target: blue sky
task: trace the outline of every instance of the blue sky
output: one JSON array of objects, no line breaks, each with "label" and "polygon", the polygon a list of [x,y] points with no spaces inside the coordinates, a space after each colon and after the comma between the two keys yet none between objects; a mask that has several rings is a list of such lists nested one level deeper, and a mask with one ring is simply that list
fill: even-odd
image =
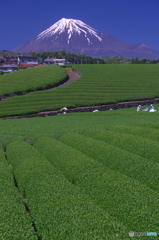
[{"label": "blue sky", "polygon": [[0,50],[10,50],[24,43],[37,35],[49,27],[62,18],[69,18],[81,20],[92,27],[100,31],[115,37],[123,41],[134,44],[143,43],[154,49],[159,50],[159,0],[81,0],[77,1],[73,0],[29,0],[25,1],[19,0],[7,0],[3,1],[1,0],[0,7],[1,18],[0,25],[1,32],[0,37]]}]

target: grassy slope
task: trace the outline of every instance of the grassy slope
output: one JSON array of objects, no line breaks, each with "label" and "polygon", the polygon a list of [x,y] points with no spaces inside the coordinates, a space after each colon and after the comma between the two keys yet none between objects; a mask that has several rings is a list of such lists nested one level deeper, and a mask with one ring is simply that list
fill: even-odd
[{"label": "grassy slope", "polygon": [[[131,135],[130,137],[132,141],[132,147],[131,144],[127,137],[128,136],[117,136],[117,134],[109,130],[93,129],[90,130],[84,130],[84,135],[73,133],[68,133],[59,138],[59,140],[68,145],[82,152],[89,157],[94,159],[103,164],[103,165],[121,173],[129,177],[136,179],[142,183],[145,184],[154,190],[159,191],[158,180],[159,182],[159,163],[156,159],[148,158],[150,154],[151,156],[155,155],[157,157],[156,150],[154,155],[152,151],[156,146],[155,145],[153,149],[149,148],[145,157],[141,154],[144,149],[144,145],[149,146],[151,143],[151,141],[146,141],[146,139],[141,139],[143,140],[140,144],[138,149],[136,149],[133,143],[134,139],[136,140],[137,136],[134,138]],[[124,144],[124,150],[122,147]],[[115,142],[115,144],[112,143]]]},{"label": "grassy slope", "polygon": [[158,86],[159,82],[159,69],[157,65],[153,64],[148,66],[143,64],[139,65],[113,65],[75,65],[74,68],[82,74],[81,78],[76,81],[71,83],[65,87],[56,89],[51,91],[34,92],[24,96],[15,97],[6,99],[6,101],[0,103],[0,110],[1,108],[0,116],[18,115],[23,114],[31,113],[35,113],[40,111],[53,110],[59,109],[63,107],[72,108],[82,106],[98,105],[102,104],[115,103],[121,101],[133,101],[131,100],[154,98],[159,96]]},{"label": "grassy slope", "polygon": [[[65,134],[69,133],[87,133],[89,129],[101,129],[104,131],[109,128],[114,135],[119,133],[123,125],[123,135],[128,137],[141,138],[141,133],[145,125],[149,132],[149,137],[145,138],[145,136],[142,138],[143,142],[140,146],[141,150],[144,143],[146,146],[147,151],[151,153],[153,150],[153,143],[151,139],[157,143],[157,139],[155,139],[155,135],[158,134],[159,120],[159,113],[140,112],[136,112],[136,108],[129,109],[92,113],[84,113],[62,114],[54,117],[10,120],[1,120],[0,129],[0,136],[1,144],[5,145],[14,140],[24,140],[33,142],[40,137],[47,136],[60,140],[60,138],[66,140],[66,145],[68,142]],[[132,158],[131,167],[126,168],[124,163],[120,165],[120,157],[118,157],[112,166],[107,162],[104,163],[100,157],[91,151],[93,147],[95,151],[95,146],[99,144],[104,147],[103,154],[106,155],[106,146],[109,147],[103,140],[101,144],[97,141],[92,139],[89,143],[88,148],[88,152],[79,149],[84,155],[91,154],[87,157],[94,159],[94,163],[99,167],[98,162],[106,166],[100,170],[107,169],[107,175],[103,174],[99,179],[99,181],[103,181],[102,186],[105,187],[104,182],[107,176],[112,174],[112,170],[116,172],[116,176],[120,178],[114,178],[114,186],[120,186],[120,182],[119,179],[129,179],[129,184],[124,186],[122,182],[123,188],[121,192],[133,186],[134,196],[135,202],[140,203],[141,209],[141,217],[142,221],[140,222],[138,216],[140,216],[140,209],[138,209],[138,213],[136,216],[132,214],[132,218],[140,223],[137,227],[134,223],[130,221],[126,225],[126,220],[129,215],[117,215],[117,213],[114,209],[110,210],[108,205],[114,202],[114,204],[116,200],[113,196],[114,191],[111,196],[111,201],[104,206],[104,202],[100,203],[99,199],[95,198],[94,201],[107,212],[107,206],[110,215],[119,217],[120,221],[124,220],[123,224],[131,230],[144,231],[139,229],[139,225],[143,226],[145,231],[157,231],[157,215],[155,212],[155,207],[158,203],[157,197],[158,193],[158,174],[157,169],[158,167],[157,158],[156,161],[144,157],[132,152],[128,152],[128,148],[120,150],[122,145],[122,139],[124,142],[124,138],[121,138],[121,145],[115,146],[116,152],[119,156],[121,155],[126,164],[126,157],[129,156],[129,162]],[[151,179],[151,174],[146,173],[147,169],[142,166],[144,160],[147,168],[152,168],[153,173],[152,184]],[[132,209],[129,205],[131,202],[131,195],[127,197],[128,204],[124,209]],[[80,139],[77,134],[77,140],[74,139],[75,148],[81,146],[77,143]],[[140,198],[140,186],[145,191],[145,195]],[[98,197],[92,187],[92,192],[88,192],[89,198],[93,194],[94,196]],[[140,177],[136,174],[137,164],[139,164]],[[88,191],[87,184],[84,186],[85,180],[83,180],[82,186],[87,188],[86,192]],[[113,146],[115,139],[115,137],[110,146],[110,151]],[[137,129],[141,131],[137,131],[132,134],[133,129]],[[156,148],[154,145],[154,159],[155,157]],[[99,156],[103,155],[100,148],[100,152]],[[149,150],[149,145],[152,142],[150,151]],[[138,190],[134,188],[134,186],[138,186]],[[127,237],[121,238],[127,240]],[[84,136],[83,141],[87,138]],[[92,175],[96,172],[93,170]],[[151,194],[146,195],[149,191]],[[158,104],[154,107],[158,108]],[[151,215],[151,223],[149,221]],[[129,235],[127,232],[125,236]],[[90,177],[88,173],[87,177]],[[122,200],[122,194],[120,196]],[[135,210],[135,204],[134,206],[134,212]],[[146,207],[144,211],[144,206]]]},{"label": "grassy slope", "polygon": [[[144,112],[136,112],[136,108],[132,108],[128,109],[110,111],[93,113],[76,113],[68,114],[62,115],[64,114],[57,115],[53,117],[37,118],[16,119],[0,120],[0,144],[6,144],[13,140],[18,140],[16,139],[22,140],[26,139],[34,141],[37,137],[44,136],[60,136],[68,132],[79,132],[83,129],[96,128],[104,129],[110,126],[114,127],[120,125],[118,126],[124,125],[137,126],[145,126],[149,128],[155,127],[158,128],[159,116],[158,111],[154,113]],[[158,105],[155,105],[156,108],[159,109]]]},{"label": "grassy slope", "polygon": [[30,68],[24,69],[26,70],[21,70],[0,76],[0,96],[7,94],[16,93],[25,91],[30,90],[34,90],[36,89],[53,85],[61,81],[67,77],[67,74],[65,70],[56,65],[52,65],[54,66],[45,66]]},{"label": "grassy slope", "polygon": [[39,236],[43,239],[51,240],[54,239],[62,240],[86,239],[105,239],[120,240],[119,235],[124,237],[126,231],[129,231],[124,226],[97,205],[87,195],[82,193],[79,188],[76,187],[67,180],[65,178],[57,169],[50,164],[44,156],[39,153],[39,151],[29,144],[19,141],[14,141],[8,145],[6,150],[9,163],[12,165],[18,183],[21,190],[26,196],[28,205],[30,206],[30,213],[36,224]]},{"label": "grassy slope", "polygon": [[[83,152],[78,154],[88,161],[92,163],[91,168],[84,169],[87,174],[83,179],[79,188],[90,196],[92,195],[92,200],[105,211],[109,210],[109,214],[118,218],[128,229],[136,231],[158,231],[158,212],[155,206],[158,206],[158,160],[155,156],[157,150],[158,138],[157,138],[159,127],[159,113],[137,112],[135,108],[121,110],[93,113],[78,113],[58,115],[54,117],[10,120],[0,120],[0,144],[5,146],[10,142],[14,140],[23,140],[33,142],[40,137],[47,136],[55,139],[64,140],[67,147],[69,139],[73,136],[72,144],[73,150],[78,155],[77,150]],[[125,162],[127,164],[126,159],[127,155],[132,161],[129,167],[125,167],[125,164],[120,164],[121,159],[117,158],[113,163],[114,156],[112,155],[113,166],[108,162],[102,162],[102,159],[90,150],[96,146],[104,147],[100,149],[104,156],[106,155],[105,148],[112,151],[113,147],[118,155],[122,155]],[[99,176],[98,187],[101,186],[111,192],[111,196],[104,194],[104,200],[109,199],[104,206],[104,201],[100,201],[100,196],[102,200],[102,194],[97,194],[95,186],[96,182],[96,172],[93,166],[99,170]],[[80,141],[82,145],[88,136],[88,129],[96,129],[92,136],[88,146],[88,153],[82,149],[78,149]],[[151,175],[146,172],[147,170],[143,164],[144,160],[147,168],[152,169],[153,175],[151,183]],[[104,139],[108,128],[110,130],[109,137],[109,144]],[[118,197],[122,200],[118,207],[118,199],[116,199],[116,186],[119,190]],[[99,129],[101,129],[103,135],[103,139],[97,139]],[[141,147],[136,150],[135,139],[138,139]],[[130,192],[127,196],[126,192],[131,190],[131,186],[134,195],[132,201]],[[94,187],[90,188],[87,186],[86,179],[92,183]],[[136,171],[138,164],[141,172],[140,176],[137,176]],[[127,198],[127,204],[122,205],[123,197]],[[126,214],[122,213],[120,216],[120,210],[124,207]],[[110,183],[108,187],[104,182],[109,179]],[[77,133],[75,138],[73,135],[66,135],[69,133]],[[80,171],[72,172],[72,174],[81,174]],[[132,210],[130,216],[132,217],[129,222],[129,216],[128,212]],[[122,239],[127,240],[128,232]],[[15,100],[16,107],[20,109],[21,103],[18,106]],[[79,139],[84,133],[83,141]],[[80,165],[76,165],[76,169],[80,169]],[[91,169],[92,175],[88,174]],[[124,143],[128,144],[123,148]],[[146,155],[143,154],[146,148]],[[109,209],[112,203],[113,208]],[[143,229],[139,230],[139,225]],[[153,159],[150,158],[153,153]],[[133,202],[133,208],[130,207]],[[90,177],[94,178],[93,182]],[[154,106],[158,109],[158,105]],[[149,132],[146,135],[145,131]],[[108,156],[111,156],[110,151]],[[70,174],[65,171],[65,174]],[[24,103],[22,102],[22,109]],[[121,185],[123,188],[119,189]],[[117,211],[114,210],[116,206]],[[104,173],[105,169],[107,174]],[[92,154],[88,156],[85,155]],[[142,193],[144,193],[141,198]],[[58,152],[57,157],[58,160]]]},{"label": "grassy slope", "polygon": [[[58,169],[62,172],[67,179],[72,179],[76,182],[74,184],[91,197],[94,201],[94,202],[100,206],[111,215],[116,218],[126,226],[134,231],[139,231],[140,228],[144,231],[157,228],[158,224],[156,220],[159,218],[158,208],[159,204],[159,193],[149,188],[145,183],[143,184],[131,176],[127,176],[114,168],[114,170],[111,169],[104,164],[104,161],[97,161],[97,157],[93,156],[89,157],[84,154],[84,146],[79,150],[78,148],[80,135],[71,134],[60,138],[59,137],[60,142],[50,138],[41,138],[35,141],[34,145],[41,153],[45,155],[50,162]],[[100,149],[101,155],[99,156],[107,161],[107,155]],[[88,149],[95,148],[97,152],[99,148],[95,146],[90,138],[91,145]],[[110,161],[114,162],[115,158],[113,157]],[[150,215],[151,217],[151,221],[149,221]],[[111,149],[107,150],[111,152]],[[123,159],[124,162],[127,159]]]},{"label": "grassy slope", "polygon": [[15,186],[15,185],[13,181],[13,175],[12,171],[11,166],[9,166],[4,156],[4,153],[1,146],[0,151],[0,191],[1,195],[0,202],[1,213],[0,230],[1,228],[0,235],[0,239],[5,240],[17,239],[30,240],[36,240],[38,239],[32,227],[32,220],[29,215],[26,211],[23,203],[24,201],[21,194]]}]

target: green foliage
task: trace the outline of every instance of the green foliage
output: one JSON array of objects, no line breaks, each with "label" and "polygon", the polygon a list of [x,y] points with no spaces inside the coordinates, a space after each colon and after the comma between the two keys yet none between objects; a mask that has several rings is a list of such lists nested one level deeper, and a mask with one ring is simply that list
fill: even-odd
[{"label": "green foliage", "polygon": [[[81,77],[77,80],[64,87],[55,89],[52,91],[44,91],[34,92],[23,96],[10,98],[0,103],[0,117],[12,115],[18,115],[27,114],[31,111],[36,113],[40,107],[40,111],[45,111],[49,110],[51,105],[53,110],[61,109],[63,107],[72,108],[82,106],[91,106],[102,105],[124,101],[133,101],[147,99],[151,99],[159,96],[159,92],[158,88],[159,82],[159,70],[158,65],[145,64],[140,65],[134,64],[118,64],[114,65],[110,64],[106,65],[96,64],[98,65],[74,65],[75,70],[81,73]],[[40,77],[35,77],[31,83],[30,82],[27,88],[32,90],[36,88],[36,84],[40,82]],[[56,79],[59,81],[64,78],[66,73],[64,69],[57,66],[57,69],[59,73]],[[10,92],[15,92],[15,86],[10,84]],[[19,84],[19,91],[22,91],[23,85]],[[47,67],[53,71],[55,66]],[[42,86],[49,85],[49,81],[46,85],[43,80]],[[29,70],[20,70],[22,74]],[[49,74],[48,78],[52,80],[52,75]],[[59,74],[65,74],[63,77]],[[60,73],[59,69],[64,72]],[[27,82],[23,83],[27,85]],[[2,87],[1,91],[3,91]]]},{"label": "green foliage", "polygon": [[[82,150],[78,151],[68,145],[71,145],[73,141],[78,145],[78,135],[70,135],[59,138],[59,140],[66,143],[66,145],[50,138],[42,138],[37,140],[34,144],[42,154],[46,156],[51,163],[64,174],[67,179],[75,179],[75,185],[79,187],[93,199],[95,203],[100,206],[111,215],[115,217],[126,226],[134,231],[150,231],[157,229],[158,225],[158,221],[157,220],[159,216],[158,210],[159,204],[158,200],[159,196],[159,193],[151,189],[144,184],[125,175],[116,170],[112,170],[96,160],[85,155]],[[104,158],[105,154],[99,155]],[[152,221],[149,221],[150,217]],[[121,236],[120,239],[124,239]],[[91,139],[89,139],[90,143]]]},{"label": "green foliage", "polygon": [[[154,113],[144,112],[136,112],[136,108],[124,109],[94,113],[83,113],[61,114],[53,117],[1,120],[0,129],[0,143],[5,145],[14,140],[24,140],[36,144],[37,151],[27,144],[19,142],[9,144],[7,148],[7,155],[8,161],[12,161],[12,165],[21,191],[27,186],[27,201],[30,208],[31,214],[35,213],[35,218],[38,231],[44,232],[48,229],[47,236],[57,229],[56,235],[56,239],[67,239],[64,231],[71,240],[70,232],[74,234],[72,239],[88,239],[87,233],[89,228],[90,240],[94,236],[100,236],[95,239],[119,239],[128,240],[128,231],[152,231],[157,232],[158,213],[156,213],[158,206],[158,145],[159,116],[158,111]],[[15,195],[8,186],[4,188],[4,176],[6,173],[6,180],[11,179],[13,186],[13,181],[11,171],[6,170],[8,166],[4,167],[0,166],[2,179],[1,183],[2,201],[2,208],[1,213],[4,214],[5,220],[13,219],[14,209],[22,222],[19,212],[21,212],[20,204],[23,202],[20,196],[18,201],[18,206],[14,208]],[[140,149],[146,149],[148,158],[139,156],[141,153]],[[8,204],[6,208],[4,197],[7,190],[9,191]],[[46,159],[39,154],[40,150],[46,155],[51,164],[46,163]],[[58,172],[57,167],[67,176],[69,182],[64,179],[62,173]],[[12,236],[8,238],[0,236],[4,240],[13,240]],[[76,211],[71,212],[75,205],[79,206]],[[82,203],[78,205],[77,196],[81,199]],[[34,142],[38,138],[43,136],[50,136],[50,138],[41,138]],[[25,228],[18,234],[22,234],[27,227],[27,222]],[[41,223],[47,219],[47,226]],[[90,213],[85,217],[86,209]],[[118,221],[113,218],[114,215],[118,217]],[[159,110],[158,103],[154,107]],[[55,208],[57,214],[52,215]],[[130,208],[130,215],[126,212]],[[42,217],[45,211],[47,216]],[[72,221],[74,212],[76,216]],[[105,140],[108,136],[109,143]],[[70,183],[74,190],[70,189]],[[73,207],[69,206],[69,200]],[[8,224],[14,224],[14,220]],[[43,225],[39,229],[39,223]],[[94,230],[91,234],[91,226]],[[6,230],[4,234],[10,234]],[[67,228],[71,229],[68,234]],[[135,240],[139,239],[139,237],[134,237]],[[81,134],[70,134],[79,132]],[[73,204],[71,198],[75,199]],[[121,206],[124,200],[125,205]],[[125,150],[121,148],[125,145]],[[56,168],[51,168],[56,164]],[[46,172],[50,175],[46,177]],[[37,216],[41,219],[37,221]],[[62,218],[66,219],[66,224]],[[21,235],[17,239],[21,240]],[[59,139],[54,141],[52,138]],[[121,213],[121,222],[119,220]],[[148,239],[154,239],[152,236]],[[126,222],[122,225],[123,220]],[[21,225],[18,224],[19,230]],[[66,142],[62,146],[62,142]],[[42,202],[46,201],[46,205]],[[55,221],[52,221],[53,216]],[[30,234],[28,229],[27,234]],[[65,203],[65,196],[67,199]],[[7,229],[8,222],[5,229]],[[50,237],[51,240],[55,238]]]},{"label": "green foliage", "polygon": [[38,231],[38,235],[43,239],[51,240],[53,239],[64,240],[64,239],[68,240],[81,239],[85,240],[90,239],[110,239],[114,240],[123,238],[126,234],[128,230],[121,223],[116,221],[116,219],[112,217],[95,203],[73,183],[73,179],[70,178],[70,181],[66,180],[62,173],[57,170],[53,165],[31,145],[20,141],[15,141],[7,145],[7,154],[9,163],[12,165],[14,171],[20,188],[24,195],[26,196],[30,211],[30,214],[34,220]]},{"label": "green foliage", "polygon": [[132,63],[132,59],[131,58],[117,57],[110,57],[112,56],[104,58],[103,58],[105,63],[108,64],[131,64]]},{"label": "green foliage", "polygon": [[135,58],[134,60],[132,57],[131,63],[134,64],[157,64],[159,61],[159,60],[150,60],[145,58],[141,59]]},{"label": "green foliage", "polygon": [[[149,127],[147,123],[145,126],[138,124],[140,125],[138,126],[133,126],[133,127],[131,126],[123,125],[119,127],[120,126],[115,126],[111,129],[114,131],[120,133],[120,132],[123,133],[130,134],[134,135],[134,139],[136,136],[139,137],[146,138],[152,141],[156,141],[159,142],[159,136],[158,132],[159,133],[158,129],[153,129],[153,124],[151,123],[149,123]],[[150,148],[148,146],[148,149],[151,149],[152,148],[152,144]],[[156,145],[157,143],[155,142],[154,144]],[[158,124],[157,125],[158,127]]]},{"label": "green foliage", "polygon": [[4,74],[4,75],[0,77],[0,96],[7,94],[16,93],[29,90],[33,90],[48,86],[53,85],[62,81],[67,78],[67,74],[66,70],[63,69],[56,65],[52,65],[54,66],[39,66],[32,68],[28,68],[24,70],[20,69],[20,70],[16,72],[12,72],[8,74]]},{"label": "green foliage", "polygon": [[14,183],[12,171],[11,166],[8,165],[6,160],[4,156],[4,153],[1,146],[0,151],[0,190],[1,194],[0,203],[1,213],[0,230],[1,228],[0,235],[0,239],[3,240],[10,240],[14,239],[21,240],[21,239],[26,240],[36,240],[37,238],[32,226],[32,221],[25,209],[23,202],[24,201],[22,198],[21,194],[15,186]]},{"label": "green foliage", "polygon": [[[130,134],[122,133],[122,131],[117,132],[115,127],[114,131],[111,131],[110,129],[107,131],[100,130],[96,131],[92,131],[92,134],[89,130],[89,135],[87,136],[94,136],[94,138],[98,140],[107,142],[107,143],[120,148],[127,151],[142,157],[148,159],[150,163],[156,162],[159,163],[159,153],[158,142],[153,141],[142,137],[142,136],[134,136]],[[122,128],[122,126],[119,127]]]},{"label": "green foliage", "polygon": [[[60,114],[55,116],[30,118],[15,119],[1,120],[0,129],[0,144],[8,144],[11,140],[15,140],[20,137],[21,140],[28,139],[35,139],[38,137],[47,135],[50,136],[60,136],[68,132],[81,132],[82,129],[89,129],[96,128],[104,129],[108,127],[112,130],[113,127],[118,126],[126,125],[137,126],[143,126],[147,131],[147,127],[151,132],[151,129],[158,129],[159,115],[158,111],[154,113],[146,112],[137,112],[135,108],[131,108],[127,109],[122,109],[110,111],[103,111],[95,113],[91,112],[78,113],[64,114]],[[156,103],[155,108],[159,111],[159,107]],[[17,111],[18,113],[18,106]],[[49,105],[51,107],[53,106]]]},{"label": "green foliage", "polygon": [[100,58],[94,58],[87,56],[86,56],[81,53],[76,54],[74,53],[66,53],[66,51],[64,50],[58,50],[60,51],[55,51],[51,52],[47,51],[40,52],[36,52],[36,56],[41,57],[43,60],[49,57],[50,58],[60,58],[58,59],[64,58],[72,64],[104,64],[104,60]]},{"label": "green foliage", "polygon": [[[92,129],[83,131],[84,136],[79,134],[71,133],[66,134],[58,139],[59,140],[76,149],[82,152],[88,156],[94,159],[113,170],[118,171],[130,177],[135,179],[153,189],[159,192],[159,188],[158,184],[159,178],[159,162],[153,162],[145,158],[141,157],[137,150],[134,154],[129,152],[129,147],[126,140],[123,135],[119,140],[118,135],[116,140],[116,134],[113,133],[109,130],[96,129]],[[109,135],[112,133],[112,139],[115,138],[115,140],[121,143],[120,145],[126,145],[125,150],[117,144],[111,145],[112,141],[111,142]],[[149,146],[150,140],[148,143],[144,143],[147,144],[147,148],[152,148],[152,146]],[[143,145],[141,142],[140,149],[142,149]],[[103,140],[107,139],[107,143]],[[153,152],[155,147],[153,146]],[[134,142],[132,139],[132,144]],[[108,135],[108,140],[107,137]],[[145,145],[144,149],[145,150]]]},{"label": "green foliage", "polygon": [[112,56],[103,58],[105,64],[150,64],[148,63],[153,64],[157,64],[159,61],[159,60],[150,60],[145,58],[141,59],[136,58],[134,59],[135,58],[130,59],[132,58],[116,57],[110,57]]}]

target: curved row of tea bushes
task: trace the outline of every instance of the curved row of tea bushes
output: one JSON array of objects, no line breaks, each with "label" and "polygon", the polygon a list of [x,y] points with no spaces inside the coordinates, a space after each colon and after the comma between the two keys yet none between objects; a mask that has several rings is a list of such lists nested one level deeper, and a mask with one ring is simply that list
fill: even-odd
[{"label": "curved row of tea bushes", "polygon": [[36,240],[38,239],[32,226],[32,222],[31,219],[26,211],[24,206],[22,197],[18,190],[15,186],[14,183],[12,170],[10,166],[8,164],[4,156],[4,153],[2,147],[0,149],[0,197],[0,216],[1,214],[0,221],[0,239],[3,240],[11,240],[15,239],[20,240]]},{"label": "curved row of tea bushes", "polygon": [[129,134],[133,134],[132,135],[141,137],[149,139],[155,141],[159,142],[159,130],[155,129],[152,129],[151,127],[152,123],[150,123],[149,128],[147,124],[147,127],[142,126],[138,127],[140,126],[132,126],[134,127],[130,126],[122,125],[120,127],[118,126],[113,126],[112,129],[113,131],[118,132]]},{"label": "curved row of tea bushes", "polygon": [[[75,82],[69,87],[73,86],[74,88],[78,85],[84,83],[84,88],[83,86],[85,92],[90,93],[93,88],[96,92],[100,92],[101,98],[103,93],[105,96],[103,94],[103,99],[111,98],[121,102],[122,99],[133,100],[133,98],[140,99],[141,97],[146,98],[151,97],[151,98],[155,97],[159,95],[159,93],[157,89],[159,77],[159,71],[158,66],[135,65],[116,65],[108,64],[106,65],[74,65],[73,68],[78,71],[82,74],[80,81]],[[82,91],[82,84],[81,89]]]},{"label": "curved row of tea bushes", "polygon": [[97,140],[103,141],[116,147],[118,147],[129,152],[139,156],[143,158],[145,158],[149,160],[149,162],[153,164],[154,162],[159,163],[159,146],[158,142],[147,139],[140,136],[134,136],[130,134],[123,133],[114,131],[111,131],[111,128],[107,130],[97,129],[99,130],[89,130],[85,132],[81,133],[89,137],[91,137]]},{"label": "curved row of tea bushes", "polygon": [[60,82],[67,78],[67,74],[66,70],[56,65],[51,65],[53,66],[39,66],[32,68],[28,68],[24,70],[20,70],[16,72],[11,72],[11,73],[0,76],[0,96],[7,94],[23,92],[23,91],[39,89],[39,88],[51,86]]},{"label": "curved row of tea bushes", "polygon": [[[120,102],[142,100],[147,99],[151,99],[155,98],[159,96],[159,69],[157,65],[153,64],[148,65],[146,64],[120,64],[105,64],[93,65],[81,64],[79,65],[75,65],[73,66],[75,70],[81,72],[81,77],[77,80],[64,87],[48,91],[42,91],[30,93],[26,95],[22,96],[10,98],[0,103],[0,108],[1,110],[0,117],[5,114],[16,115],[20,115],[24,113],[19,109],[18,113],[14,113],[14,107],[19,103],[19,107],[24,108],[25,114],[28,114],[28,107],[30,111],[31,111],[36,113],[37,109],[36,106],[37,102],[38,102],[43,111],[49,110],[48,106],[52,106],[51,110],[55,110],[59,109],[63,107],[72,108],[83,106],[93,106],[102,105]],[[5,109],[9,109],[6,113]],[[12,103],[12,107],[7,107],[11,105]]]},{"label": "curved row of tea bushes", "polygon": [[[158,120],[158,116],[159,115],[155,116],[155,118],[153,117],[150,119],[146,121],[144,121],[141,123],[137,123],[136,126],[143,127],[147,129],[154,130],[159,130]],[[151,119],[156,119],[155,123],[154,121],[153,123]],[[158,112],[156,113],[158,114]]]},{"label": "curved row of tea bushes", "polygon": [[[26,196],[30,211],[30,214],[35,222],[38,232],[38,234],[42,240],[50,240],[54,239],[63,240],[70,240],[81,239],[85,240],[90,239],[107,239],[120,240],[128,230],[123,225],[119,223],[102,209],[98,206],[85,194],[77,187],[73,183],[69,181],[42,155],[34,147],[27,143],[19,141],[8,143],[7,148],[7,152],[8,160],[11,164],[15,173],[19,186],[24,195]],[[54,158],[53,154],[51,158]]]},{"label": "curved row of tea bushes", "polygon": [[[128,176],[129,177],[137,180],[143,184],[145,184],[152,189],[159,192],[159,184],[158,186],[159,178],[159,163],[153,162],[146,159],[140,157],[135,154],[132,154],[115,146],[109,144],[102,141],[96,140],[89,136],[92,132],[92,134],[95,139],[95,133],[101,132],[101,130],[84,131],[86,136],[74,133],[69,133],[62,136],[59,140],[64,143],[82,152],[88,156],[98,161],[107,167],[115,171],[117,171]],[[103,131],[103,135],[106,135],[105,131]],[[90,137],[86,137],[87,135]]]},{"label": "curved row of tea bushes", "polygon": [[42,154],[46,156],[49,161],[65,175],[68,179],[72,179],[75,181],[75,185],[81,188],[85,192],[100,206],[111,215],[115,217],[126,226],[133,231],[153,231],[157,231],[159,214],[158,210],[159,204],[159,194],[145,185],[118,172],[114,171],[93,159],[88,157],[81,152],[58,141],[48,137],[44,137],[36,140],[34,145]]}]

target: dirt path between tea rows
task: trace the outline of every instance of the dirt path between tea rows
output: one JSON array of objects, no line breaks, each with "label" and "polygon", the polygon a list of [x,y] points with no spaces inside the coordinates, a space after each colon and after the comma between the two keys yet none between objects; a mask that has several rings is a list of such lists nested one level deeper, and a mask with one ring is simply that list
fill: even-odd
[{"label": "dirt path between tea rows", "polygon": [[56,88],[63,87],[76,80],[80,78],[81,76],[79,72],[74,71],[71,69],[68,70],[68,74],[69,78],[68,81],[56,87],[54,87],[50,89],[47,90],[54,90]]},{"label": "dirt path between tea rows", "polygon": [[41,91],[48,90],[53,90],[60,87],[63,87],[80,78],[81,77],[80,73],[72,70],[73,69],[68,69],[67,74],[68,72],[68,79],[65,79],[65,80],[50,87],[43,88],[35,90],[32,90],[24,91],[20,93],[7,94],[2,96],[0,96],[1,100],[0,101],[6,101],[4,100],[11,97],[25,95],[31,92]]},{"label": "dirt path between tea rows", "polygon": [[[66,111],[67,113],[82,112],[91,112],[95,110],[102,111],[106,111],[111,109],[113,110],[123,108],[137,107],[139,104],[143,106],[144,105],[148,105],[152,104],[159,103],[159,98],[156,98],[156,99],[137,101],[124,102],[120,102],[115,104],[111,104],[98,106],[78,107],[73,109],[69,109]],[[34,114],[25,115],[21,116],[15,116],[0,118],[2,120],[9,119],[28,118],[38,117],[55,116],[55,115],[63,113],[65,111],[59,110],[55,110],[57,111],[49,111],[41,112]],[[60,87],[63,87],[76,80],[80,78],[81,77],[80,73],[77,72],[72,70],[73,69],[68,69],[68,74],[69,78],[63,82],[53,87],[45,89],[35,90],[34,92],[37,91],[49,90],[53,90]],[[3,97],[5,98],[0,100],[0,101],[4,101],[6,98],[16,96],[28,94],[29,92],[33,92],[33,91],[28,91],[17,94],[11,94],[8,96],[1,96],[1,98]]]}]

